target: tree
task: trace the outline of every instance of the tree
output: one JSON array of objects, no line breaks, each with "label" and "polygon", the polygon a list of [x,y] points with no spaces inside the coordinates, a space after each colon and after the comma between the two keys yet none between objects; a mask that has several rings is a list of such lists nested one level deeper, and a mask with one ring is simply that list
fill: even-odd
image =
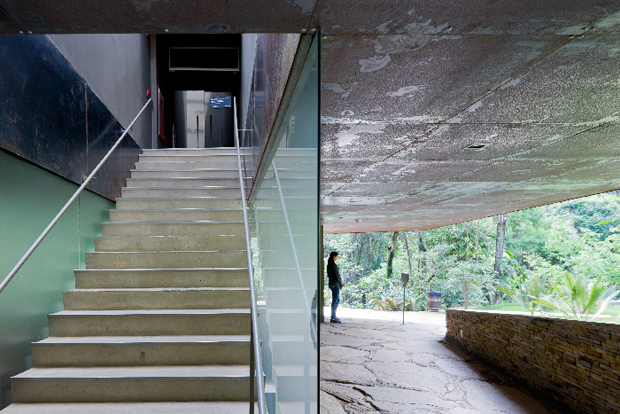
[{"label": "tree", "polygon": [[419,231],[419,229],[416,233],[418,240],[418,248],[419,264],[419,268],[420,278],[424,280],[426,279],[426,249],[424,241],[424,231]]},{"label": "tree", "polygon": [[389,280],[393,274],[393,262],[396,251],[398,234],[399,232],[395,231],[392,235],[390,244],[388,246],[387,272],[387,277]]},{"label": "tree", "polygon": [[[501,280],[501,271],[500,266],[504,251],[504,243],[505,235],[507,214],[500,214],[498,217],[496,244],[495,258],[494,269],[496,283],[499,284]],[[496,293],[495,298],[496,303],[499,299],[499,294]]]}]

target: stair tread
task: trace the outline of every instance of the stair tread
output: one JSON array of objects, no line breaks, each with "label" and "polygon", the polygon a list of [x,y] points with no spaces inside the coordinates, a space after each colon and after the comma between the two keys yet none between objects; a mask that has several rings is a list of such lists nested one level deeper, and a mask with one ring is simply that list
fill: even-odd
[{"label": "stair tread", "polygon": [[148,190],[156,191],[163,190],[183,190],[190,189],[188,190],[201,189],[239,189],[239,186],[188,186],[186,187],[123,187],[124,190],[131,191],[137,190],[141,191]]},{"label": "stair tread", "polygon": [[[155,168],[151,170],[146,170],[139,168],[130,170],[128,171],[135,172],[140,171],[140,172],[144,171],[153,172],[169,172],[173,171],[177,172],[182,171],[224,171],[229,172],[233,171],[237,173],[240,171],[236,168],[211,168],[205,167],[203,168]],[[278,167],[278,171],[280,170]]]},{"label": "stair tread", "polygon": [[81,337],[50,337],[33,344],[43,344],[47,345],[58,344],[97,344],[106,343],[110,344],[119,343],[125,344],[130,343],[210,343],[233,342],[247,342],[251,339],[249,335],[184,335],[179,336],[172,335],[168,336],[115,336]]},{"label": "stair tread", "polygon": [[87,254],[108,255],[150,255],[166,253],[167,254],[185,254],[189,253],[193,254],[210,253],[217,253],[240,252],[245,252],[245,249],[229,249],[227,250],[199,250],[177,251],[169,251],[165,250],[161,251],[125,251],[115,252],[105,251],[87,252]]},{"label": "stair tread", "polygon": [[[111,413],[124,414],[168,414],[172,413],[179,414],[247,414],[249,407],[248,402],[223,402],[151,402],[147,403],[137,402],[109,403],[15,403],[4,409],[5,413],[10,414],[107,414]],[[257,408],[254,412],[258,412]]]},{"label": "stair tread", "polygon": [[91,379],[102,378],[180,378],[225,377],[249,377],[249,365],[215,365],[183,366],[179,365],[177,366],[142,366],[120,367],[65,367],[43,368],[32,368],[11,378],[14,379],[43,379],[64,378]]},{"label": "stair tread", "polygon": [[175,154],[171,152],[165,153],[157,151],[159,152],[150,152],[141,154],[141,158],[148,157],[168,157],[172,156],[185,157],[228,157],[234,158],[238,155],[236,152],[230,151],[223,153],[213,153],[205,152],[184,154],[180,153]]},{"label": "stair tread", "polygon": [[[277,374],[278,377],[304,377],[306,374],[305,370],[308,369],[303,365],[280,365],[274,364],[273,369]],[[309,378],[316,378],[317,374],[317,370],[311,366],[310,371]]]},{"label": "stair tread", "polygon": [[191,197],[120,197],[116,200],[143,200],[152,201],[156,200],[159,201],[182,200],[199,200],[197,199],[204,200],[240,200],[240,197],[225,197],[203,196],[195,196]]},{"label": "stair tread", "polygon": [[191,268],[148,268],[114,269],[77,269],[73,271],[76,272],[119,272],[167,272],[172,271],[176,272],[183,271],[188,272],[192,272],[213,271],[211,270],[220,271],[224,270],[229,271],[234,271],[247,270],[247,267],[219,267],[197,268],[193,267]]},{"label": "stair tread", "polygon": [[140,222],[134,221],[136,222],[104,222],[101,224],[110,225],[119,225],[134,224],[132,225],[138,224],[142,225],[163,224],[194,224],[217,223],[225,224],[230,223],[243,223],[243,220],[234,221],[226,220],[228,221],[210,220],[197,220],[193,221],[170,221]]},{"label": "stair tread", "polygon": [[[127,181],[150,181],[157,180],[162,179],[160,180],[175,181],[185,181],[208,180],[234,180],[239,178],[237,177],[195,177],[189,176],[191,177],[163,177],[155,178],[151,177],[145,178],[127,178]],[[152,170],[137,170],[140,171],[154,171]],[[173,171],[179,171],[177,170],[170,170]]]},{"label": "stair tread", "polygon": [[250,314],[250,309],[223,309],[157,309],[135,310],[64,310],[51,315],[64,316],[113,316],[136,315],[205,315],[228,314]]},{"label": "stair tread", "polygon": [[[242,208],[204,208],[188,207],[186,208],[182,208],[160,209],[121,209],[123,210],[115,209],[111,209],[108,211],[129,212],[140,212],[138,213],[147,212],[179,212],[198,211],[202,212],[221,211],[242,211]],[[307,211],[306,209],[302,211]]]},{"label": "stair tread", "polygon": [[203,291],[248,291],[250,288],[242,287],[169,287],[163,288],[104,288],[82,289],[73,289],[68,292],[190,292],[194,291],[198,292]]}]

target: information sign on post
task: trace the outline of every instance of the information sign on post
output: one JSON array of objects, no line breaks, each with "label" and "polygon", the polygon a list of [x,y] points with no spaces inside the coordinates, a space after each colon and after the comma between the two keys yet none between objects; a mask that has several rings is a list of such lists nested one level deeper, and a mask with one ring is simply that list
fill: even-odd
[{"label": "information sign on post", "polygon": [[403,326],[404,324],[405,317],[406,297],[406,286],[408,285],[409,279],[409,274],[405,273],[401,273],[401,280],[403,284]]}]

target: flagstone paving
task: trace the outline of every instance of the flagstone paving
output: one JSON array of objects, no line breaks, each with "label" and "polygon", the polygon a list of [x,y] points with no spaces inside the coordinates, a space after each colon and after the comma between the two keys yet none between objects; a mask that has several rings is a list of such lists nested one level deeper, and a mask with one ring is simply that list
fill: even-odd
[{"label": "flagstone paving", "polygon": [[445,334],[445,313],[429,312],[407,312],[402,326],[402,313],[366,310],[338,309],[338,315],[343,324],[321,324],[320,374],[321,378],[321,414],[386,413],[491,414],[560,414],[513,384],[497,376],[486,367],[458,349],[443,341]]}]

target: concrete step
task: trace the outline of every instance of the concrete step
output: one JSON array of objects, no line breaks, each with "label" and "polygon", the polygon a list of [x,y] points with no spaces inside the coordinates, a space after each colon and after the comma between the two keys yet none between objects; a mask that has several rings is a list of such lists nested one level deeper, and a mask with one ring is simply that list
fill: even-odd
[{"label": "concrete step", "polygon": [[217,168],[230,169],[238,169],[238,163],[236,157],[231,156],[226,159],[202,160],[196,160],[188,161],[180,159],[176,160],[154,160],[151,158],[147,161],[138,161],[135,165],[135,169],[140,170],[152,170],[187,169]]},{"label": "concrete step", "polygon": [[[285,250],[290,248],[291,245],[288,233],[280,236],[283,237],[275,237],[268,235],[262,235],[262,234],[258,236],[258,246],[268,246],[273,249]],[[293,236],[295,246],[305,246],[310,243],[314,244],[317,243],[313,240],[309,240],[306,236]]]},{"label": "concrete step", "polygon": [[219,197],[226,198],[241,197],[241,195],[239,187],[215,186],[206,186],[198,187],[178,188],[131,188],[123,187],[121,190],[121,198],[171,198],[194,197]]},{"label": "concrete step", "polygon": [[95,250],[99,252],[124,252],[147,251],[202,251],[218,249],[227,250],[245,250],[246,246],[244,236],[236,235],[227,235],[197,236],[162,236],[126,237],[95,237]]},{"label": "concrete step", "polygon": [[302,335],[306,334],[310,337],[310,318],[305,318],[305,312],[300,309],[266,309],[266,318],[268,325],[269,323],[270,334],[275,335]]},{"label": "concrete step", "polygon": [[270,335],[269,344],[274,360],[274,364],[294,364],[299,363],[302,355],[301,351],[308,345],[304,343],[304,335]]},{"label": "concrete step", "polygon": [[[274,159],[277,169],[284,168],[299,168],[307,170],[313,170],[318,171],[318,158],[315,156],[298,156],[296,157],[278,157]],[[272,168],[272,165],[269,167]]]},{"label": "concrete step", "polygon": [[276,408],[276,414],[288,414],[311,413],[318,413],[317,406],[317,401],[312,399],[308,402],[304,401],[278,401]]},{"label": "concrete step", "polygon": [[228,152],[213,152],[191,153],[179,153],[173,154],[164,152],[150,153],[142,153],[139,158],[140,162],[174,161],[237,161],[237,154],[233,150]]},{"label": "concrete step", "polygon": [[49,331],[49,336],[149,336],[172,335],[248,335],[250,331],[250,309],[229,309],[207,310],[184,309],[182,310],[131,310],[81,311],[67,310],[48,315]]},{"label": "concrete step", "polygon": [[[208,148],[173,148],[151,149],[144,149],[143,152],[144,155],[155,155],[159,154],[170,155],[203,154],[231,154],[236,155],[236,148],[232,147],[212,147]],[[243,153],[249,151],[241,147],[240,152]]]},{"label": "concrete step", "polygon": [[[302,178],[318,180],[318,174],[315,168],[308,169],[290,168],[278,168],[278,174],[280,179],[295,178]],[[274,176],[273,171],[269,171],[266,176],[266,179],[272,178],[273,180]]]},{"label": "concrete step", "polygon": [[[255,214],[256,220],[260,222],[265,221],[279,221],[284,222],[284,214],[281,205],[275,208],[263,208],[256,209]],[[287,213],[289,221],[297,223],[298,221],[304,222],[308,220],[308,218],[314,215],[318,217],[319,212],[318,208],[294,209],[287,207]]]},{"label": "concrete step", "polygon": [[223,269],[213,268],[191,269],[137,269],[111,270],[105,269],[75,270],[76,288],[85,289],[110,288],[163,288],[186,287],[249,287],[249,280],[247,267],[237,269],[229,268]]},{"label": "concrete step", "polygon": [[198,235],[202,236],[215,235],[244,235],[244,226],[242,221],[231,221],[227,222],[215,221],[213,222],[162,222],[158,223],[146,222],[113,222],[103,223],[103,236],[129,236],[133,237],[138,236],[189,236]]},{"label": "concrete step", "polygon": [[[264,287],[269,288],[285,287],[296,288],[299,284],[297,270],[294,266],[284,267],[281,262],[278,267],[261,267]],[[316,278],[317,272],[316,266],[308,268],[301,268],[302,274],[304,280],[312,280]]]},{"label": "concrete step", "polygon": [[318,153],[316,148],[279,148],[276,153],[275,155],[276,157],[296,155],[316,155]]},{"label": "concrete step", "polygon": [[250,337],[246,335],[214,335],[212,336],[137,336],[121,337],[117,336],[95,337],[53,337],[31,344],[33,365],[38,368],[61,367],[118,366],[194,365],[238,365],[249,364],[250,356]]},{"label": "concrete step", "polygon": [[[318,181],[316,176],[302,177],[304,176],[292,176],[289,174],[280,174],[280,171],[278,171],[279,179],[281,187],[282,186],[309,187],[314,188],[318,188]],[[271,185],[273,186],[277,186],[277,181],[272,173],[265,177],[263,181],[263,185],[267,186]]]},{"label": "concrete step", "polygon": [[317,366],[311,366],[308,372],[300,360],[299,364],[291,365],[273,365],[273,380],[276,387],[276,398],[278,402],[287,402],[304,401],[307,397],[316,395],[317,391]]},{"label": "concrete step", "polygon": [[199,187],[208,186],[218,186],[239,187],[239,181],[238,176],[231,178],[220,178],[222,177],[212,178],[190,178],[186,177],[182,178],[166,178],[162,177],[156,178],[131,178],[126,180],[127,187],[134,188],[162,187],[175,188]]},{"label": "concrete step", "polygon": [[[289,249],[285,250],[268,250],[264,248],[260,250],[259,255],[261,266],[266,267],[273,267],[285,265],[293,267],[295,271],[292,276],[298,281],[297,266],[289,244]],[[302,253],[298,247],[297,248],[298,253],[297,256],[300,268],[310,268],[316,265],[317,258],[316,251],[316,246],[311,246],[311,248],[305,248]]]},{"label": "concrete step", "polygon": [[117,210],[134,209],[164,209],[187,208],[206,208],[215,209],[242,208],[242,203],[240,196],[228,197],[230,198],[216,197],[187,197],[165,198],[117,198],[116,205]]},{"label": "concrete step", "polygon": [[[299,280],[296,274],[293,275],[295,279],[291,284],[296,285],[293,287],[263,287],[263,295],[267,309],[289,309],[304,306],[304,298],[303,298]],[[306,281],[306,298],[309,304],[311,303],[316,290],[316,278],[312,282]]]},{"label": "concrete step", "polygon": [[[283,186],[282,189],[283,196],[288,208],[287,198],[300,198],[307,199],[306,206],[308,202],[314,202],[318,206],[318,191],[317,187],[299,187]],[[275,186],[261,186],[261,189],[258,194],[257,199],[263,200],[266,199],[275,199],[279,200],[279,189]]]},{"label": "concrete step", "polygon": [[64,310],[130,310],[153,309],[206,309],[237,308],[241,309],[250,307],[250,297],[249,288],[240,288],[205,287],[201,288],[154,288],[90,289],[76,289],[63,292]]},{"label": "concrete step", "polygon": [[[316,237],[318,225],[318,219],[315,219],[315,215],[309,216],[309,220],[305,222],[299,222],[289,221],[289,225],[294,238],[296,236],[305,237]],[[288,232],[288,227],[284,221],[274,222],[258,222],[256,227],[261,235],[270,236],[276,238],[283,238],[285,239],[289,237]]]},{"label": "concrete step", "polygon": [[184,268],[227,267],[240,268],[247,264],[247,256],[245,251],[233,250],[228,251],[180,252],[177,251],[169,252],[92,252],[86,253],[85,263],[87,269],[135,269],[139,268],[143,269],[154,268]]},{"label": "concrete step", "polygon": [[198,401],[245,401],[249,399],[249,367],[241,365],[208,365],[204,366],[113,367],[65,368],[34,368],[12,378],[12,394],[14,402],[115,402]]},{"label": "concrete step", "polygon": [[[315,198],[303,197],[285,197],[285,202],[287,209],[307,209],[311,211],[319,208],[318,203]],[[281,202],[278,194],[270,190],[270,197],[266,197],[266,194],[259,192],[259,196],[255,201],[255,207],[259,208],[263,207],[272,208],[282,208]]]},{"label": "concrete step", "polygon": [[184,209],[158,209],[154,210],[138,209],[131,210],[127,209],[121,210],[110,210],[110,222],[166,222],[183,221],[187,222],[192,221],[243,221],[243,213],[242,209],[192,209],[186,208]]},{"label": "concrete step", "polygon": [[[249,402],[227,402],[212,401],[208,402],[166,402],[144,403],[129,402],[125,403],[14,403],[3,410],[6,414],[107,414],[113,413],[118,414],[240,414],[247,414],[249,410]],[[257,405],[254,412],[258,413]]]},{"label": "concrete step", "polygon": [[185,169],[163,170],[131,170],[131,178],[134,179],[179,178],[215,178],[234,179],[238,180],[239,175],[238,168],[222,169],[224,168],[204,168],[200,169]]}]

